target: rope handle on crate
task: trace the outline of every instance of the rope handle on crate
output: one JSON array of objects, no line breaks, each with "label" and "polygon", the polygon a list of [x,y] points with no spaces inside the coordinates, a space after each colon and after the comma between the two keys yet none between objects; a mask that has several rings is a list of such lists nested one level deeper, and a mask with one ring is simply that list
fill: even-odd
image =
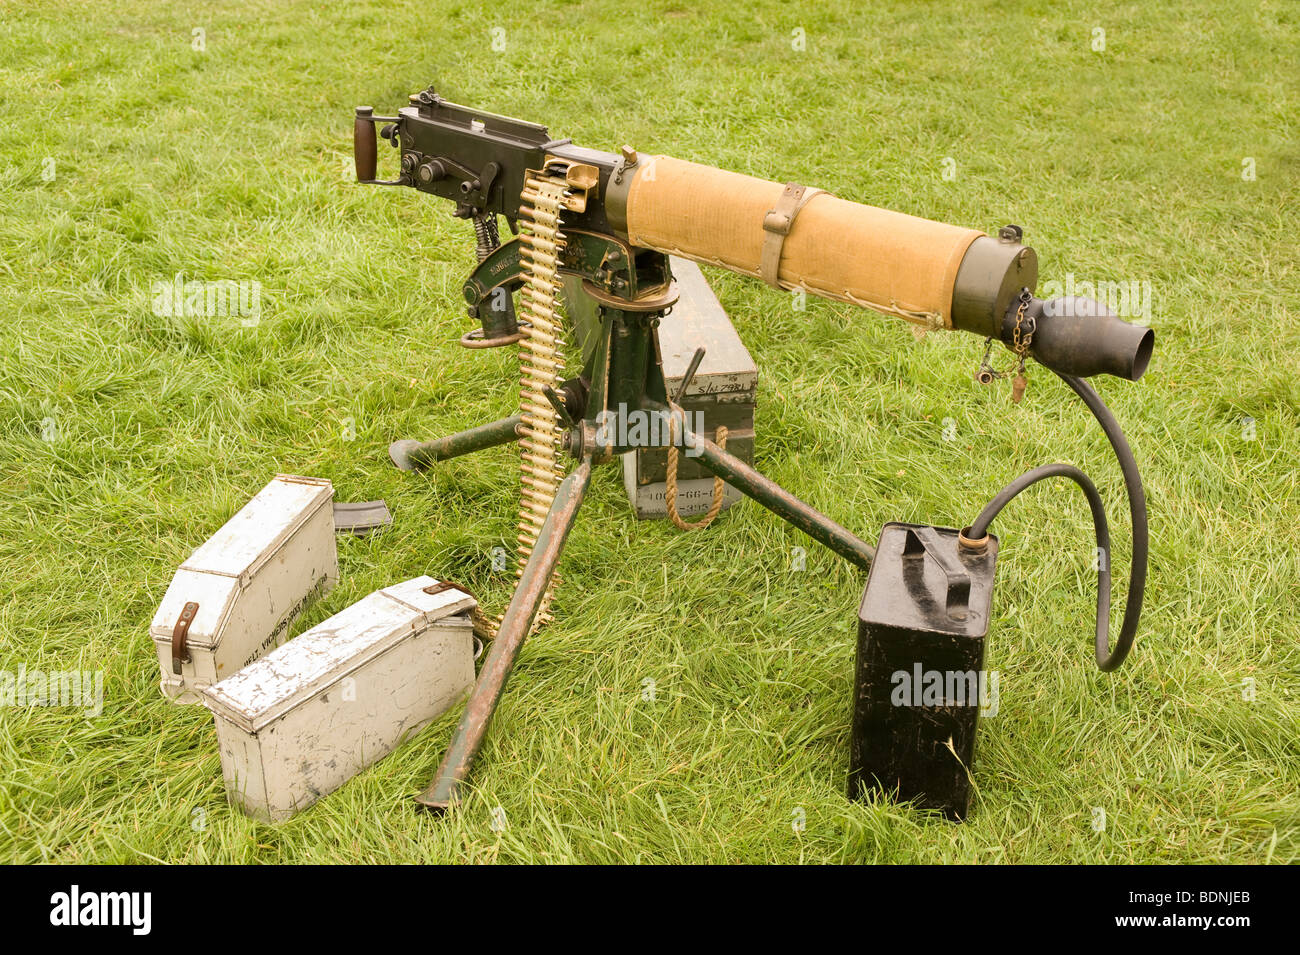
[{"label": "rope handle on crate", "polygon": [[[715,475],[710,508],[701,520],[694,522],[687,522],[680,515],[677,508],[678,451],[676,430],[678,412],[685,413],[678,404],[672,402],[669,430],[669,441],[667,449],[667,467],[665,493],[665,502],[668,515],[673,524],[681,530],[688,531],[706,528],[715,520],[721,510],[725,492],[725,481]],[[725,426],[719,426],[715,432],[714,442],[720,449],[725,450],[728,430]]]}]

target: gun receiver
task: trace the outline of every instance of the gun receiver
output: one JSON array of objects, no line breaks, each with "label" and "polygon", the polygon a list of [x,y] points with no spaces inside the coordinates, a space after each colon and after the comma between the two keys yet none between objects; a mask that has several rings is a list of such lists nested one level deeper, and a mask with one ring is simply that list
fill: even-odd
[{"label": "gun receiver", "polygon": [[[632,251],[629,261],[615,268],[604,253],[617,250],[597,243],[597,260],[577,261],[592,245],[577,242],[562,267],[615,294],[626,295],[629,283],[650,291],[663,285],[664,275],[636,273],[642,249],[680,256],[765,280],[770,284],[856,304],[930,328],[961,329],[1014,346],[1018,314],[1030,356],[1057,372],[1083,377],[1102,373],[1137,381],[1148,366],[1154,343],[1154,331],[1125,323],[1097,302],[1061,299],[1048,302],[1030,296],[1022,313],[1022,293],[1036,288],[1038,265],[1034,249],[1022,243],[1019,227],[1007,226],[996,237],[803,189],[662,156],[640,156],[627,146],[618,154],[577,146],[567,139],[553,139],[544,126],[451,104],[430,89],[414,95],[396,117],[376,117],[368,106],[356,109],[355,164],[361,182],[410,186],[456,203],[455,215],[481,223],[500,214],[516,233],[526,174],[554,161],[569,167],[571,183],[585,201],[565,217],[566,232],[607,238]],[[508,308],[482,309],[482,298],[500,287],[514,287],[517,273],[504,282],[482,281],[465,291],[472,316],[485,321],[484,336],[491,344],[510,336]],[[400,151],[400,174],[395,180],[377,181],[376,126],[383,122],[382,136]],[[511,271],[508,263],[496,262],[496,276]],[[480,233],[480,258],[489,252]]]}]

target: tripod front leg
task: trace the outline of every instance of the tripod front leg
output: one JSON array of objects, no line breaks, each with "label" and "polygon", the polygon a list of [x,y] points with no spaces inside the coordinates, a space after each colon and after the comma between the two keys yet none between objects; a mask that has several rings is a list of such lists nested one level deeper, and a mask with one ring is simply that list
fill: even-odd
[{"label": "tripod front leg", "polygon": [[521,415],[516,415],[435,440],[422,442],[407,439],[393,442],[389,449],[390,458],[398,468],[405,471],[422,470],[439,461],[516,441],[520,435]]},{"label": "tripod front leg", "polygon": [[683,432],[685,447],[699,452],[698,462],[715,475],[755,500],[769,510],[862,569],[869,570],[875,555],[874,548],[828,517],[792,495],[741,460],[723,450],[711,441],[688,430]]},{"label": "tripod front leg", "polygon": [[538,537],[537,543],[525,567],[490,648],[447,752],[432,783],[417,800],[422,806],[441,811],[459,803],[461,785],[466,780],[521,647],[530,630],[588,486],[592,463],[588,458],[562,481]]}]

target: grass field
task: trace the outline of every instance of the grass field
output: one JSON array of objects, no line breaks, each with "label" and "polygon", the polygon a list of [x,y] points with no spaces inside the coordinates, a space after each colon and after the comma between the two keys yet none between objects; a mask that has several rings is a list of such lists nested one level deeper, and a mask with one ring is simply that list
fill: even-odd
[{"label": "grass field", "polygon": [[[0,346],[0,671],[103,670],[104,709],[0,707],[0,860],[80,862],[1293,862],[1300,858],[1300,313],[1296,62],[1300,9],[1284,3],[900,3],[495,3],[83,3],[0,1],[0,301],[8,328]],[[516,470],[503,448],[413,478],[391,469],[384,450],[393,437],[438,435],[512,412],[514,351],[467,353],[454,340],[469,327],[456,290],[473,261],[473,238],[444,202],[351,182],[351,107],[364,102],[385,113],[433,81],[452,99],[541,122],[584,145],[661,152],[986,230],[1018,222],[1040,255],[1042,280],[1147,282],[1158,353],[1141,383],[1098,382],[1134,444],[1151,501],[1152,553],[1146,612],[1135,652],[1116,675],[1092,664],[1093,558],[1087,505],[1069,486],[1041,486],[1005,511],[988,667],[1000,671],[1000,711],[981,725],[973,817],[955,826],[891,803],[851,804],[843,798],[856,612],[864,577],[815,544],[796,571],[797,533],[750,503],[694,535],[632,518],[615,469],[599,471],[564,560],[555,622],[525,646],[460,813],[438,820],[412,806],[449,741],[455,710],[316,806],[278,827],[253,822],[226,805],[210,714],[163,701],[148,624],[176,566],[278,471],[330,477],[341,500],[386,498],[397,521],[382,537],[340,540],[341,583],[295,627],[300,632],[375,588],[425,572],[472,583],[492,611],[505,606],[511,577],[492,571],[491,550],[513,536]],[[1061,382],[1038,369],[1022,405],[971,382],[983,343],[963,334],[914,339],[902,322],[812,299],[804,312],[762,284],[711,269],[708,273],[760,367],[757,466],[868,540],[890,519],[962,526],[1012,476],[1048,460],[1074,461],[1098,478],[1116,529],[1116,597],[1123,597],[1129,527],[1117,468],[1099,430]],[[151,289],[176,277],[260,282],[261,322],[155,316]]]}]

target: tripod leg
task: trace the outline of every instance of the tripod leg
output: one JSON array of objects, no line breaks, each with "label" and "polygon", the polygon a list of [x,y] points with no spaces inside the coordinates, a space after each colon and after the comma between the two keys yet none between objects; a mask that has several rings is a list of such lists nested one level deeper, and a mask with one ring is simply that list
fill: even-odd
[{"label": "tripod leg", "polygon": [[823,514],[792,495],[741,460],[702,436],[686,431],[684,445],[700,452],[697,459],[705,468],[780,517],[860,568],[869,570],[875,555],[874,548]]},{"label": "tripod leg", "polygon": [[561,482],[534,549],[526,565],[488,653],[455,733],[434,780],[416,802],[434,810],[445,810],[459,801],[459,788],[468,776],[474,759],[481,745],[518,653],[529,631],[588,486],[591,469],[591,460],[585,460]]},{"label": "tripod leg", "polygon": [[459,456],[476,451],[512,442],[518,439],[518,429],[522,417],[516,415],[431,441],[398,440],[389,446],[390,457],[399,469],[406,471],[429,468],[435,462]]}]

